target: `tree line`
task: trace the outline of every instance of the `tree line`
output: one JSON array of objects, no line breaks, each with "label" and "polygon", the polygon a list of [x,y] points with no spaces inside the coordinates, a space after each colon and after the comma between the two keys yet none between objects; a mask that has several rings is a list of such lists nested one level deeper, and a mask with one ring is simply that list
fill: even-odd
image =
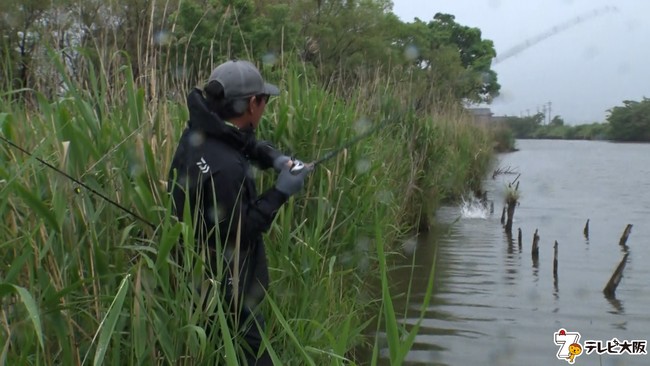
[{"label": "tree line", "polygon": [[149,0],[26,0],[2,2],[0,22],[2,62],[0,74],[0,84],[4,90],[35,90],[53,97],[62,91],[62,79],[51,57],[60,57],[67,72],[82,84],[92,82],[93,72],[110,80],[117,65],[129,64],[140,87],[147,88],[148,96],[170,95],[186,87],[199,84],[214,65],[231,58],[251,59],[272,69],[280,63],[299,62],[327,88],[349,89],[369,78],[384,77],[396,86],[408,85],[412,106],[424,110],[440,103],[489,102],[498,95],[500,86],[490,64],[496,55],[493,42],[482,38],[480,29],[459,24],[453,15],[437,13],[429,20],[401,21],[392,11],[392,2],[387,0],[171,0],[164,2]]},{"label": "tree line", "polygon": [[610,109],[605,123],[596,123],[571,126],[565,124],[561,116],[555,116],[549,124],[544,124],[545,116],[542,112],[531,116],[521,117],[508,116],[503,118],[502,123],[508,127],[516,138],[551,139],[606,140],[626,142],[650,142],[650,99],[644,97],[641,101],[624,100],[622,106],[616,106]]}]

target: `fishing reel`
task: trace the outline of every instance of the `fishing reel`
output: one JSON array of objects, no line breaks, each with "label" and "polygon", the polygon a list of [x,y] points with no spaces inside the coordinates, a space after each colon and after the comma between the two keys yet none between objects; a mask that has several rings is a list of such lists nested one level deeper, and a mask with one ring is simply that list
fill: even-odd
[{"label": "fishing reel", "polygon": [[307,166],[301,161],[297,159],[293,158],[291,160],[293,164],[291,168],[290,169],[290,173],[293,175],[297,175],[301,173]]}]

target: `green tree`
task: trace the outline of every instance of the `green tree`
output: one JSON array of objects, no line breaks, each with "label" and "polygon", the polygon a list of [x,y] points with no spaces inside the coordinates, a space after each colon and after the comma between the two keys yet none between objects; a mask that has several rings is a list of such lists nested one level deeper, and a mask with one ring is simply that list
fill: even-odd
[{"label": "green tree", "polygon": [[505,120],[506,124],[512,129],[514,133],[516,138],[535,138],[535,132],[541,127],[545,117],[544,114],[540,112],[532,116],[522,117],[507,117]]},{"label": "green tree", "polygon": [[397,29],[393,43],[403,48],[407,55],[406,62],[417,70],[415,79],[419,80],[422,88],[436,91],[437,95],[424,95],[425,98],[441,99],[450,98],[457,101],[482,102],[490,102],[497,96],[500,89],[496,74],[491,68],[491,61],[496,55],[492,41],[488,40],[483,40],[479,29],[461,25],[456,22],[454,15],[437,13],[432,20],[427,23],[417,18],[411,23],[407,23]]},{"label": "green tree", "polygon": [[0,32],[2,36],[2,73],[0,73],[0,82],[3,88],[8,90],[32,86],[34,78],[34,54],[41,37],[41,32],[39,28],[43,15],[51,8],[52,0],[26,0],[24,1],[0,1],[0,11],[3,15],[0,19]]},{"label": "green tree", "polygon": [[480,29],[461,25],[456,22],[453,15],[441,13],[437,13],[429,24],[430,29],[441,38],[443,44],[455,45],[459,53],[461,63],[465,71],[458,82],[458,88],[461,93],[459,96],[473,102],[489,102],[499,94],[500,86],[497,81],[497,75],[491,68],[492,59],[497,56],[492,40],[482,40]]},{"label": "green tree", "polygon": [[412,96],[418,109],[427,109],[429,105],[449,100],[459,101],[464,97],[459,87],[459,80],[463,79],[464,68],[457,47],[445,41],[441,35],[433,30],[430,25],[417,18],[411,23],[406,23],[397,30],[394,44],[404,49],[404,60],[406,73],[412,86]]},{"label": "green tree", "polygon": [[202,74],[210,71],[213,66],[225,60],[235,58],[271,61],[280,56],[284,48],[291,50],[295,45],[299,27],[293,20],[290,1],[231,0],[188,0],[181,3],[178,11],[171,15],[175,22],[175,28],[171,37],[173,45],[168,51],[170,62],[189,84],[193,84],[200,80]]},{"label": "green tree", "polygon": [[559,126],[564,126],[565,123],[563,119],[558,115],[556,115],[551,121],[549,125],[552,126],[556,127]]},{"label": "green tree", "polygon": [[295,13],[292,17],[296,23],[300,24],[299,45],[303,48],[301,53],[303,60],[309,62],[319,70],[323,81],[327,84],[355,81],[369,69],[375,69],[379,66],[385,66],[393,63],[399,50],[391,44],[392,33],[397,25],[398,19],[391,11],[391,2],[384,0],[323,0],[319,1],[300,0],[294,8]]},{"label": "green tree", "polygon": [[618,141],[650,141],[650,99],[644,97],[641,102],[627,100],[623,101],[623,106],[617,106],[609,110],[610,113],[607,119],[610,125],[609,134],[610,139]]}]

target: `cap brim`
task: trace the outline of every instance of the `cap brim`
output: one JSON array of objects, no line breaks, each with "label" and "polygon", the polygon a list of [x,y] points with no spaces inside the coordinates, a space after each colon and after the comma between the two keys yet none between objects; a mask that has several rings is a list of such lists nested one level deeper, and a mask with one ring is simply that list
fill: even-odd
[{"label": "cap brim", "polygon": [[264,90],[264,94],[266,94],[276,96],[280,94],[280,91],[278,87],[272,84],[266,83],[265,82]]}]

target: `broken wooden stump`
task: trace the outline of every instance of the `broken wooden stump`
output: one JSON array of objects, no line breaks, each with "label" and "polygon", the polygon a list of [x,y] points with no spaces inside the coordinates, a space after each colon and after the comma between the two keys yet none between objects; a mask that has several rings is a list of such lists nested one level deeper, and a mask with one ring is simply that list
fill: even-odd
[{"label": "broken wooden stump", "polygon": [[624,271],[629,253],[626,253],[614,272],[603,291],[604,295],[608,298],[615,298],[615,292],[623,276],[623,271]]},{"label": "broken wooden stump", "polygon": [[632,226],[634,225],[628,224],[625,229],[623,233],[619,242],[619,245],[625,247],[626,245],[627,240],[631,232]]},{"label": "broken wooden stump", "polygon": [[507,212],[507,219],[505,227],[505,231],[511,233],[512,231],[512,225],[514,217],[515,209],[517,205],[519,197],[518,186],[519,188],[519,182],[515,183],[514,190],[512,186],[515,182],[513,181],[509,186],[509,191],[506,196]]},{"label": "broken wooden stump", "polygon": [[505,230],[510,233],[512,232],[512,225],[514,216],[515,208],[517,203],[516,199],[515,201],[512,201],[508,202],[507,213],[507,219],[505,227]]},{"label": "broken wooden stump", "polygon": [[558,282],[558,243],[559,242],[555,241],[554,245],[554,249],[553,270],[553,275],[554,293],[557,297],[557,295],[559,291]]},{"label": "broken wooden stump", "polygon": [[589,220],[590,222],[589,218],[586,222],[585,226],[583,230],[584,237],[588,240],[589,238]]},{"label": "broken wooden stump", "polygon": [[557,278],[558,266],[558,243],[559,242],[555,241],[554,246],[554,251],[553,268],[553,272],[554,278]]},{"label": "broken wooden stump", "polygon": [[538,261],[539,255],[539,246],[538,248],[540,238],[538,234],[538,229],[536,229],[534,233],[534,235],[531,253],[533,262],[535,265]]}]

